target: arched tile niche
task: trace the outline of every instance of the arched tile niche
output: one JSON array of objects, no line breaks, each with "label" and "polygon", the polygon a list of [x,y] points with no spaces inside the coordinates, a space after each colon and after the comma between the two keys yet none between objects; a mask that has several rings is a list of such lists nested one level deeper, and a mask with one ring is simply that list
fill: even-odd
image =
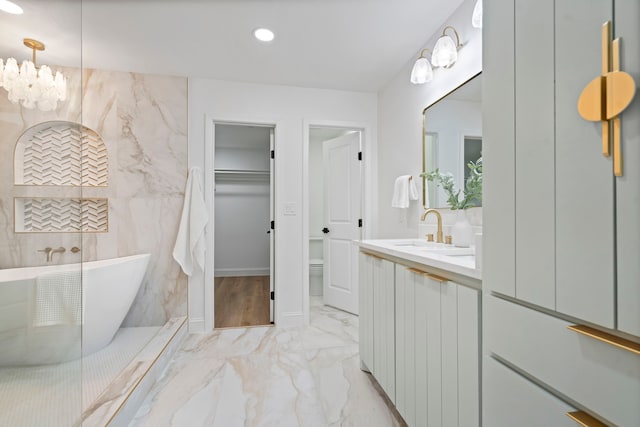
[{"label": "arched tile niche", "polygon": [[37,197],[14,197],[15,220],[14,233],[42,232],[108,232],[108,198],[77,198],[53,197],[51,187],[108,187],[108,155],[106,146],[98,133],[87,127],[77,123],[65,121],[50,121],[38,124],[26,130],[20,137],[16,143],[14,154],[14,185],[19,186],[41,187]]},{"label": "arched tile niche", "polygon": [[14,184],[19,185],[38,185],[104,187],[108,185],[108,155],[106,147],[101,137],[93,130],[80,124],[66,121],[50,121],[38,124],[26,130],[17,141],[14,156]]}]

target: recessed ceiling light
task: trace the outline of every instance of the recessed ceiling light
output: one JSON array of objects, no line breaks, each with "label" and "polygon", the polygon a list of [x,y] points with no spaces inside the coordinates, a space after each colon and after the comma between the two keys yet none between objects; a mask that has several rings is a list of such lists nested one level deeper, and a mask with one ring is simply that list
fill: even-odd
[{"label": "recessed ceiling light", "polygon": [[253,31],[253,33],[255,38],[259,40],[259,41],[268,42],[272,41],[275,37],[273,31],[270,30],[266,28],[259,28]]},{"label": "recessed ceiling light", "polygon": [[23,14],[23,10],[21,7],[14,3],[10,1],[6,0],[0,0],[0,10],[4,11],[11,14]]}]

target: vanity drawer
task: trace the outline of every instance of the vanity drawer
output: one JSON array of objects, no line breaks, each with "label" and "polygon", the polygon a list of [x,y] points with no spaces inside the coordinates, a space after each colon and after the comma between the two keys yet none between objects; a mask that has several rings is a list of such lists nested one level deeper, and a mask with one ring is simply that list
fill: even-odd
[{"label": "vanity drawer", "polygon": [[620,426],[640,426],[640,355],[610,345],[567,329],[572,324],[541,312],[492,296],[487,296],[485,333],[487,349],[596,414]]},{"label": "vanity drawer", "polygon": [[535,384],[491,357],[486,356],[484,367],[484,404],[483,425],[494,427],[538,427],[542,426],[565,427],[577,427],[576,423],[565,415],[569,412],[574,412],[573,408]]}]

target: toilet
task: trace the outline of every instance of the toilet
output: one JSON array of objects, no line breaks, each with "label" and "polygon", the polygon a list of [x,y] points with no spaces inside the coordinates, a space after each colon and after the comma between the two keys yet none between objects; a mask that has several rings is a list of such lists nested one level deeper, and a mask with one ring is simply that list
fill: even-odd
[{"label": "toilet", "polygon": [[310,272],[309,285],[310,286],[309,293],[312,296],[323,296],[323,259],[310,259],[309,272]]},{"label": "toilet", "polygon": [[323,296],[323,256],[322,258],[323,243],[322,238],[310,238],[309,245],[309,296]]}]

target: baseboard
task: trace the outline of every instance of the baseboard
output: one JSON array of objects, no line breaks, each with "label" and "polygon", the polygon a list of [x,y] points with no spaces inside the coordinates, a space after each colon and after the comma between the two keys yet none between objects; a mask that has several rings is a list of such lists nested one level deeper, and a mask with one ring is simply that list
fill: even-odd
[{"label": "baseboard", "polygon": [[215,270],[215,277],[233,277],[256,276],[270,276],[270,268],[246,268],[234,269],[220,268]]},{"label": "baseboard", "polygon": [[206,332],[205,329],[205,322],[204,318],[200,317],[201,318],[190,318],[188,324],[188,333],[202,333]]},{"label": "baseboard", "polygon": [[305,326],[304,317],[304,312],[288,312],[286,313],[282,313],[276,320],[276,326],[285,328],[296,327],[301,327]]}]

